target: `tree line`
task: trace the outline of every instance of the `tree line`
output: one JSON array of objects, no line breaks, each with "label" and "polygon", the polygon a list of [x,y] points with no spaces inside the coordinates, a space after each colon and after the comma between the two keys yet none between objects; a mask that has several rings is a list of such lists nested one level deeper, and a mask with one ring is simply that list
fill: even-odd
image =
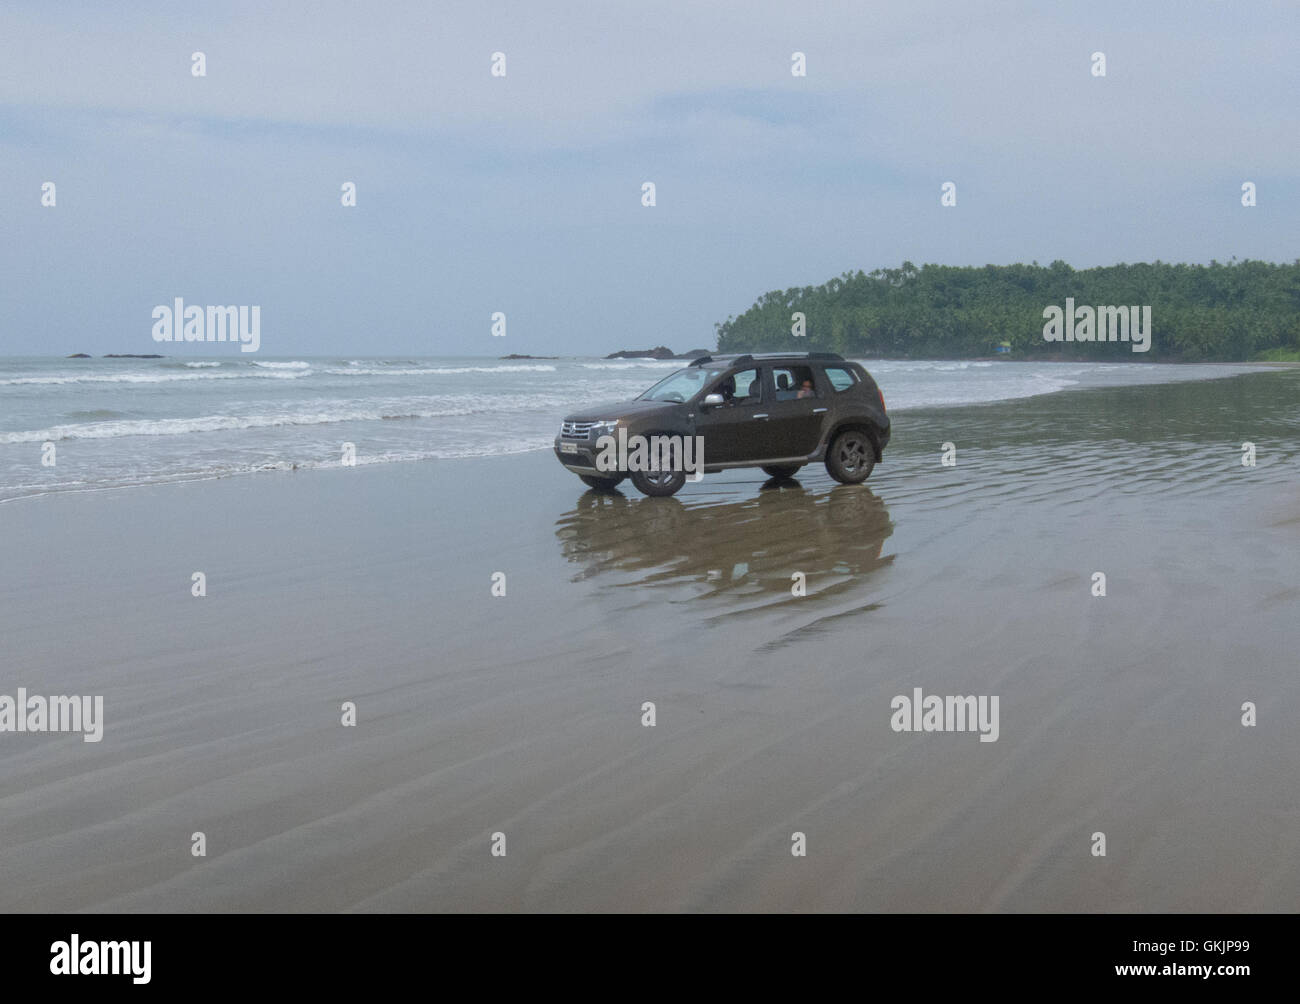
[{"label": "tree line", "polygon": [[[886,358],[960,358],[993,356],[1005,351],[1011,358],[1057,358],[1135,361],[1187,361],[1300,360],[1300,262],[1280,264],[1249,260],[1199,265],[1160,262],[1125,264],[1077,270],[1059,259],[1044,267],[1037,263],[967,267],[904,263],[898,268],[848,272],[821,285],[765,293],[745,312],[716,325],[718,352],[771,351],[835,351],[847,356]],[[1152,307],[1151,351],[1135,354],[1127,343],[1048,342],[1043,337],[1045,308],[1065,306],[1068,297],[1079,306],[1148,306]],[[800,324],[802,314],[803,338],[793,334]]]}]

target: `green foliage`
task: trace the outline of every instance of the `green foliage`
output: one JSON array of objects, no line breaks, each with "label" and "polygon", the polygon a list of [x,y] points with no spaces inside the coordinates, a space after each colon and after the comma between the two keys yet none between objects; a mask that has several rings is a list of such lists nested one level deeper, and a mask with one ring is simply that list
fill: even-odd
[{"label": "green foliage", "polygon": [[[992,357],[1002,341],[1010,344],[1012,358],[1053,358],[1147,360],[1200,360],[1295,359],[1300,353],[1300,263],[1276,264],[1252,260],[1207,266],[1156,262],[1128,264],[1077,270],[1059,260],[1049,264],[966,267],[902,264],[898,269],[848,272],[822,285],[769,292],[745,312],[716,325],[718,351],[833,351],[860,357]],[[1043,309],[1051,305],[1063,307],[1068,296],[1079,306],[1151,306],[1153,347],[1143,355],[1123,343],[1045,342]],[[805,313],[807,337],[796,339],[791,334],[793,312]]]},{"label": "green foliage", "polygon": [[1294,349],[1277,348],[1266,350],[1259,354],[1259,359],[1264,361],[1275,362],[1300,362],[1300,349]]}]

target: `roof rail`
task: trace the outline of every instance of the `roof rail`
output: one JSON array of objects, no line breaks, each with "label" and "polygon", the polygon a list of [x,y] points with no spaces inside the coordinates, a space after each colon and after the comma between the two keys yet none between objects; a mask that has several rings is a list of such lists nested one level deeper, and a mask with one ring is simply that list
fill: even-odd
[{"label": "roof rail", "polygon": [[751,354],[743,354],[741,355],[722,355],[718,356],[708,355],[696,358],[688,365],[693,367],[714,363],[724,362],[729,366],[735,365],[754,360]]},{"label": "roof rail", "polygon": [[768,352],[753,355],[753,358],[759,360],[781,359],[836,360],[843,361],[843,357],[837,353],[829,352]]},{"label": "roof rail", "polygon": [[749,353],[734,356],[724,355],[719,356],[707,355],[694,359],[688,366],[700,366],[716,362],[726,361],[728,365],[736,365],[760,359],[779,358],[801,358],[840,361],[845,360],[841,354],[833,352],[791,352],[787,353],[766,353],[755,356]]}]

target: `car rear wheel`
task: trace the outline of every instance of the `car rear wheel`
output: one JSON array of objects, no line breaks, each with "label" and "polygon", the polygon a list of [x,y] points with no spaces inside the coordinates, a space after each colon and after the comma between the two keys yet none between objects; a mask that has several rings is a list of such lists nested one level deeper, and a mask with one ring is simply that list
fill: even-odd
[{"label": "car rear wheel", "polygon": [[781,466],[765,466],[761,468],[764,473],[773,478],[790,479],[800,470],[802,465],[783,465]]},{"label": "car rear wheel", "polygon": [[874,447],[869,437],[865,432],[855,429],[850,429],[839,433],[833,441],[827,453],[825,463],[828,473],[836,480],[845,484],[860,484],[868,478],[874,468],[875,458]]},{"label": "car rear wheel", "polygon": [[594,490],[605,492],[612,492],[624,478],[622,476],[614,478],[607,478],[585,475],[579,475],[580,480]]}]

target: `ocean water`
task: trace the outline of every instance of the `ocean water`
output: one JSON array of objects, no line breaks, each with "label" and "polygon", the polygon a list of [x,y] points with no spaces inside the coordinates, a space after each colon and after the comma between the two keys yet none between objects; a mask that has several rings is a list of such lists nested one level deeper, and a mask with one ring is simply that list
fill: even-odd
[{"label": "ocean water", "polygon": [[[594,359],[502,360],[494,358],[222,358],[119,359],[0,358],[0,502],[61,491],[82,491],[273,470],[339,466],[344,442],[355,444],[357,465],[515,453],[548,448],[564,414],[590,403],[631,398],[684,363],[672,361]],[[1182,366],[1138,363],[1023,363],[1019,362],[859,360],[877,377],[891,414],[929,407],[973,405],[1087,388],[1209,379],[1249,371],[1251,367],[1226,364]],[[46,443],[54,444],[54,465],[42,464]]]}]

